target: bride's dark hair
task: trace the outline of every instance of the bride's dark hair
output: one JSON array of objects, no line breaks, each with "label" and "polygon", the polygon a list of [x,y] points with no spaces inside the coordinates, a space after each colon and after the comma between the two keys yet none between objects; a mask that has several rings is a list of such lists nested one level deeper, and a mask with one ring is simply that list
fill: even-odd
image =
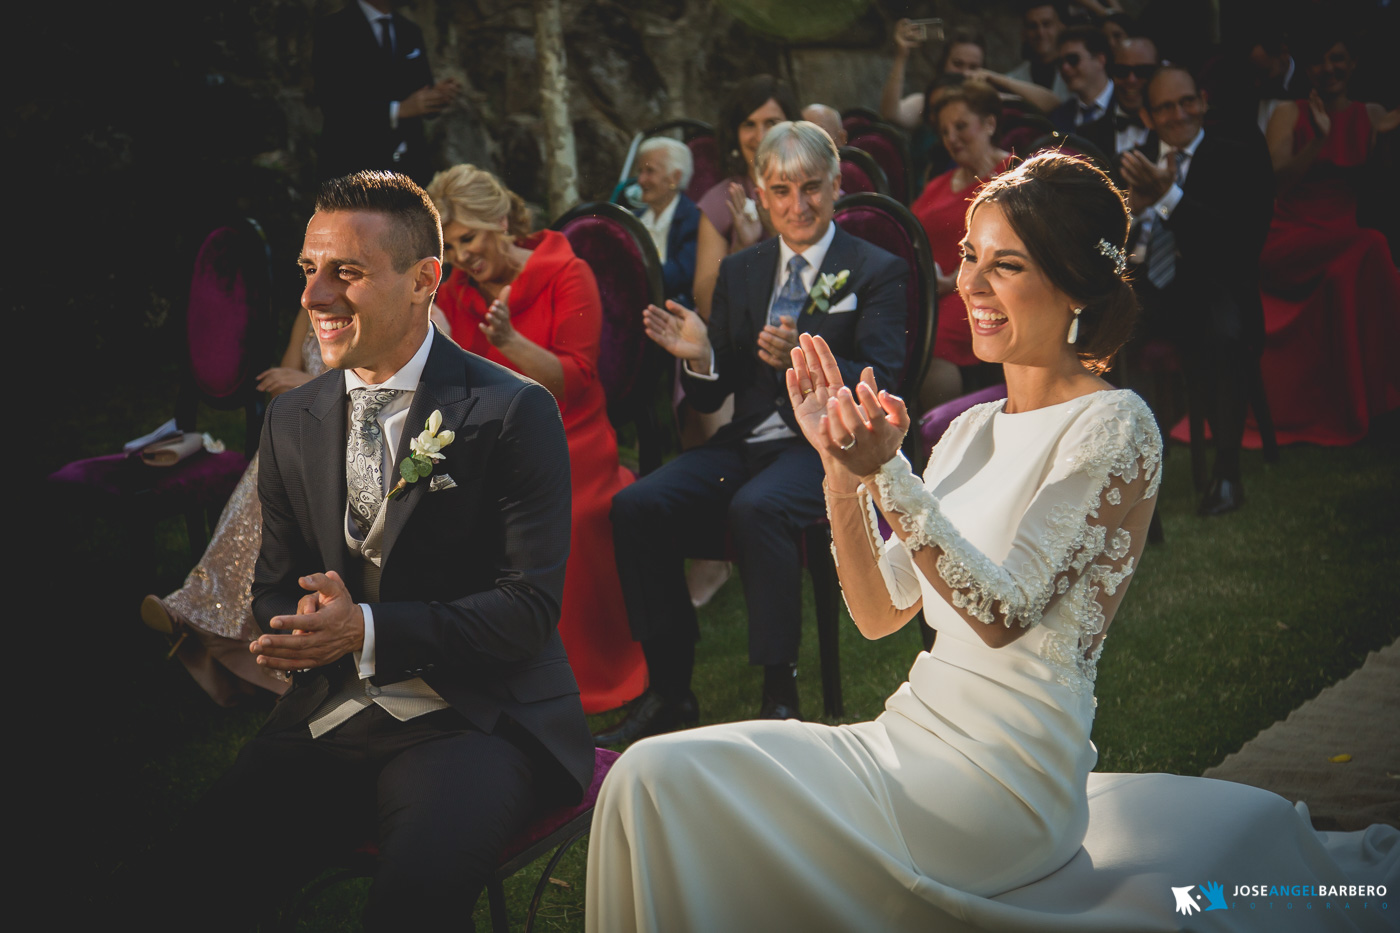
[{"label": "bride's dark hair", "polygon": [[980,204],[995,201],[1031,256],[1054,286],[1082,306],[1076,349],[1081,362],[1094,373],[1107,371],[1115,355],[1132,335],[1140,306],[1124,272],[1119,271],[1130,223],[1126,202],[1107,175],[1084,158],[1051,151],[1036,155],[986,184],[967,210],[968,224]]}]

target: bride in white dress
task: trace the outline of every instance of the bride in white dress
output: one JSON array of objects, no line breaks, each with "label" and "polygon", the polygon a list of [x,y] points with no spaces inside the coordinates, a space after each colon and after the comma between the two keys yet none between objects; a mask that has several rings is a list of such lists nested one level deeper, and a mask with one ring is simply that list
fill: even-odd
[{"label": "bride in white dress", "polygon": [[[852,396],[824,344],[804,335],[786,380],[798,422],[825,462],[828,507],[842,588],[854,622],[871,639],[892,633],[921,609],[939,635],[874,722],[835,727],[791,721],[729,724],[648,739],[628,749],[612,770],[597,801],[589,853],[586,924],[595,933],[635,930],[774,931],[1276,929],[1328,920],[1340,929],[1386,928],[1394,917],[1380,910],[1270,916],[1221,909],[1187,920],[1172,889],[1210,881],[1289,884],[1400,881],[1400,834],[1384,826],[1356,834],[1314,834],[1301,813],[1273,794],[1237,785],[1164,775],[1091,776],[1095,670],[1106,634],[1141,554],[1159,483],[1161,442],[1151,413],[1136,395],[1115,389],[1098,376],[1131,331],[1136,305],[1122,272],[1128,220],[1123,202],[1101,171],[1070,157],[1042,154],[988,184],[972,205],[959,280],[979,358],[1004,364],[1009,398],[973,408],[955,421],[934,451],[921,482],[897,450],[910,421],[902,402],[865,384]],[[897,538],[880,540],[874,508],[886,514]]]}]

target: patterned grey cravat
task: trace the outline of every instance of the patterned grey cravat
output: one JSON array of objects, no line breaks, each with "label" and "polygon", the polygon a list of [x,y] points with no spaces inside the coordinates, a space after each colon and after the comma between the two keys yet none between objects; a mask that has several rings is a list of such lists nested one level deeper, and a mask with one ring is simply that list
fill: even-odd
[{"label": "patterned grey cravat", "polygon": [[351,424],[347,449],[346,471],[349,511],[362,537],[367,534],[384,499],[382,463],[383,455],[383,433],[377,418],[380,411],[400,394],[401,390],[356,388],[350,391],[352,405]]}]

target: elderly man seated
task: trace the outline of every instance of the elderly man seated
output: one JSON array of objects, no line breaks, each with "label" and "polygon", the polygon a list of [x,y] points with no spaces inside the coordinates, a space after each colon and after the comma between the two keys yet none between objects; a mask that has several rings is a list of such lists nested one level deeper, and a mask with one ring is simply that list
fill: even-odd
[{"label": "elderly man seated", "polygon": [[793,719],[799,715],[795,679],[801,621],[801,531],[824,513],[821,462],[795,426],[783,379],[799,333],[822,334],[839,359],[845,383],[853,387],[866,366],[883,388],[894,389],[904,359],[907,268],[890,254],[839,230],[831,220],[840,177],[837,150],[825,131],[806,121],[778,123],[763,139],[755,159],[759,198],[779,235],[726,258],[721,264],[709,323],[675,301],[644,310],[648,336],[681,361],[687,399],[700,411],[714,411],[732,392],[735,418],[706,444],[687,451],[614,497],[612,512],[617,560],[633,637],[642,643],[650,669],[650,687],[620,724],[594,737],[601,744],[615,744],[697,723],[698,705],[690,686],[699,623],[684,582],[684,558],[721,556],[728,536],[741,574],[748,613],[750,662],[766,668],[760,717]]}]

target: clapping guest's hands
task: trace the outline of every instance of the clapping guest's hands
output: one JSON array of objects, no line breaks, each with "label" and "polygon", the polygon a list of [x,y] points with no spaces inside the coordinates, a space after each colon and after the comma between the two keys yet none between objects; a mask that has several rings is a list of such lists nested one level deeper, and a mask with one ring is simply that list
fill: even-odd
[{"label": "clapping guest's hands", "polygon": [[484,322],[478,326],[491,344],[499,349],[505,349],[517,336],[510,319],[510,313],[508,304],[511,287],[505,286],[487,310]]},{"label": "clapping guest's hands", "polygon": [[1316,89],[1310,92],[1308,99],[1308,110],[1311,121],[1319,137],[1327,138],[1330,134],[1332,121],[1321,98]]},{"label": "clapping guest's hands", "polygon": [[1166,168],[1162,169],[1138,149],[1124,152],[1120,161],[1120,171],[1129,186],[1128,197],[1129,208],[1136,215],[1144,212],[1158,201],[1167,193],[1175,182],[1177,173],[1176,156],[1175,152],[1168,154]]},{"label": "clapping guest's hands", "polygon": [[742,248],[753,245],[763,238],[763,225],[756,212],[751,213],[748,207],[749,199],[741,185],[731,182],[728,189],[727,206],[730,212],[734,228],[736,244]]},{"label": "clapping guest's hands", "polygon": [[647,336],[673,356],[687,362],[692,371],[701,374],[709,374],[711,350],[706,323],[697,313],[674,301],[667,300],[663,309],[651,304],[643,310],[643,322]]},{"label": "clapping guest's hands", "polygon": [[795,323],[791,317],[785,315],[779,317],[780,325],[767,324],[757,337],[759,359],[781,372],[788,369],[792,364],[792,352],[798,345],[798,338]]}]

